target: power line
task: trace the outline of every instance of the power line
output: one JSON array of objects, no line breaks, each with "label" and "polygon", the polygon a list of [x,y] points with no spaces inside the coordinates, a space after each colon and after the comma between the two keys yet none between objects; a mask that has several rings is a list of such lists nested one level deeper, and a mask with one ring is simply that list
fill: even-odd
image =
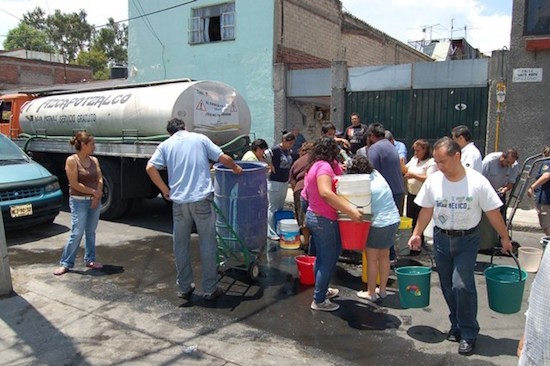
[{"label": "power line", "polygon": [[[184,6],[197,1],[198,0],[191,0],[186,2],[166,8],[161,9],[147,13],[143,14],[130,18],[124,20],[116,21],[115,24],[127,22],[129,21],[138,19],[152,15],[170,10],[183,6]],[[98,28],[106,27],[104,26],[108,26],[111,24],[102,24],[104,25],[95,26],[96,30]]]}]

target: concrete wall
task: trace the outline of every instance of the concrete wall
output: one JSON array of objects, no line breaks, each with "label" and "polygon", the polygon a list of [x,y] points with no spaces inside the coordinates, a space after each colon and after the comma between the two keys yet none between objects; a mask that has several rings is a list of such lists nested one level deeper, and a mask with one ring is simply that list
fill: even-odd
[{"label": "concrete wall", "polygon": [[[507,86],[506,105],[501,131],[501,139],[499,145],[499,151],[510,146],[517,148],[521,159],[541,152],[544,145],[550,144],[550,129],[549,125],[550,111],[550,50],[528,51],[526,47],[526,39],[550,39],[550,34],[545,36],[523,36],[525,1],[514,0],[513,8],[511,36],[508,68],[506,75]],[[541,68],[543,73],[542,82],[516,82],[512,81],[513,70],[519,68]]]}]

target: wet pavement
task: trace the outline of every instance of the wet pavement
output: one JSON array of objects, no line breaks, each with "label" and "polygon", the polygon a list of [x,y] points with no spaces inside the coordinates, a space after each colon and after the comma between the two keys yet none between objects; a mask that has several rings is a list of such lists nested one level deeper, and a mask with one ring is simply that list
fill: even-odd
[{"label": "wet pavement", "polygon": [[[52,275],[68,233],[70,222],[68,212],[62,212],[53,225],[20,232],[7,233],[8,251],[15,291],[20,296],[0,300],[0,310],[9,301],[25,301],[25,293],[48,295],[58,301],[50,304],[44,317],[55,316],[60,306],[70,306],[73,298],[106,304],[112,319],[147,319],[158,326],[169,327],[162,332],[172,333],[184,330],[202,339],[212,337],[228,342],[218,353],[211,351],[208,359],[185,358],[185,352],[194,353],[195,343],[170,341],[180,350],[173,362],[184,364],[191,360],[205,364],[217,364],[223,360],[231,364],[268,364],[270,360],[279,364],[294,364],[323,360],[331,364],[350,364],[367,365],[381,362],[408,365],[515,365],[517,342],[522,333],[528,293],[533,276],[528,278],[521,311],[511,315],[498,314],[488,308],[485,281],[482,272],[489,264],[489,256],[479,255],[476,273],[481,331],[474,354],[468,357],[457,355],[457,344],[444,340],[448,329],[447,309],[440,290],[436,272],[432,274],[430,306],[422,309],[402,309],[393,275],[389,297],[374,304],[358,298],[355,293],[363,288],[360,266],[340,261],[331,285],[340,289],[340,296],[334,300],[342,307],[334,313],[315,312],[309,309],[314,287],[299,284],[294,256],[303,253],[299,250],[283,250],[266,243],[266,250],[258,255],[261,271],[258,281],[251,281],[246,271],[229,268],[222,273],[219,284],[225,291],[224,296],[213,302],[202,301],[200,283],[200,265],[197,249],[192,253],[197,290],[189,302],[176,297],[175,275],[170,232],[171,222],[169,209],[160,199],[138,207],[132,216],[120,222],[101,222],[98,231],[97,258],[107,265],[103,271],[94,271],[81,267],[59,278]],[[150,345],[145,340],[143,344],[126,345],[134,350],[135,355],[123,358],[119,363],[164,363],[164,359],[145,351]],[[102,364],[80,349],[80,345],[71,345],[68,353],[76,353],[65,364]],[[516,240],[534,246],[541,233],[516,233]],[[112,341],[108,329],[97,333],[93,343],[99,348]],[[400,259],[399,265],[414,264],[430,265],[430,256]],[[252,344],[267,351],[263,358],[243,357]],[[53,320],[45,330],[66,340],[65,330],[57,328]],[[511,264],[511,258],[495,257],[495,263]],[[13,329],[18,325],[3,317],[3,321]],[[48,351],[37,343],[34,350],[39,353]],[[116,308],[125,309],[124,313],[117,314]],[[232,330],[228,335],[223,333],[223,328]],[[226,356],[240,353],[242,358]]]}]

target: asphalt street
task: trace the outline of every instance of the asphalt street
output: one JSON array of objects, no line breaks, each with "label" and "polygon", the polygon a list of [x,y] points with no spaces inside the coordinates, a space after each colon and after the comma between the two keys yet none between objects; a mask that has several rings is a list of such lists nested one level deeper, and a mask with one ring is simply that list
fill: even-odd
[{"label": "asphalt street", "polygon": [[[246,272],[229,266],[220,277],[220,285],[225,291],[224,296],[211,303],[201,299],[199,256],[197,250],[192,251],[197,290],[189,301],[179,299],[174,281],[175,273],[172,254],[170,209],[160,198],[138,205],[130,216],[117,222],[101,221],[97,233],[97,259],[108,266],[100,272],[84,268],[81,249],[78,268],[61,277],[52,276],[70,229],[70,215],[63,211],[52,225],[6,233],[14,293],[0,299],[0,361],[10,365],[50,364],[63,365],[144,364],[251,365],[294,365],[298,364],[365,365],[376,364],[425,365],[517,365],[516,347],[523,330],[527,299],[534,274],[528,274],[521,310],[516,314],[503,315],[489,309],[483,270],[489,266],[490,256],[479,254],[476,270],[481,331],[474,354],[468,356],[457,355],[457,344],[446,341],[445,334],[449,327],[447,311],[435,271],[431,277],[430,306],[420,309],[404,309],[400,305],[396,281],[391,280],[391,296],[374,304],[358,298],[354,293],[362,288],[360,265],[340,261],[332,284],[342,291],[335,301],[342,307],[334,314],[310,311],[313,288],[299,284],[294,257],[302,252],[268,246],[256,256],[260,263],[261,273],[257,282],[251,281]],[[514,239],[524,246],[537,246],[542,232],[528,228],[514,233]],[[400,259],[400,265],[419,264],[430,266],[430,255]],[[512,264],[510,257],[496,256],[495,264]]]}]

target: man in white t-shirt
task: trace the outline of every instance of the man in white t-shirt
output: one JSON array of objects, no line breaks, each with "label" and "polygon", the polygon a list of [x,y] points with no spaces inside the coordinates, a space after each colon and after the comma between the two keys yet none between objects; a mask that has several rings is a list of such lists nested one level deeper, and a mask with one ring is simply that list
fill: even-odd
[{"label": "man in white t-shirt", "polygon": [[471,133],[468,127],[464,125],[459,125],[451,130],[453,140],[457,142],[461,149],[461,160],[462,164],[466,167],[471,168],[479,172],[483,171],[482,170],[482,158],[481,154],[479,150],[471,140]]},{"label": "man in white t-shirt", "polygon": [[477,319],[477,294],[475,286],[474,269],[480,241],[479,224],[483,210],[489,221],[501,237],[502,252],[512,251],[512,245],[503,219],[499,211],[501,201],[487,179],[472,169],[466,169],[461,162],[460,145],[446,136],[435,143],[433,156],[439,171],[429,175],[419,192],[414,202],[422,207],[415,227],[409,242],[410,250],[419,250],[421,243],[421,235],[432,217],[435,223],[434,234],[435,259],[441,287],[450,312],[451,328],[447,336],[448,341],[460,342],[458,352],[464,354],[472,353],[479,330]]}]

